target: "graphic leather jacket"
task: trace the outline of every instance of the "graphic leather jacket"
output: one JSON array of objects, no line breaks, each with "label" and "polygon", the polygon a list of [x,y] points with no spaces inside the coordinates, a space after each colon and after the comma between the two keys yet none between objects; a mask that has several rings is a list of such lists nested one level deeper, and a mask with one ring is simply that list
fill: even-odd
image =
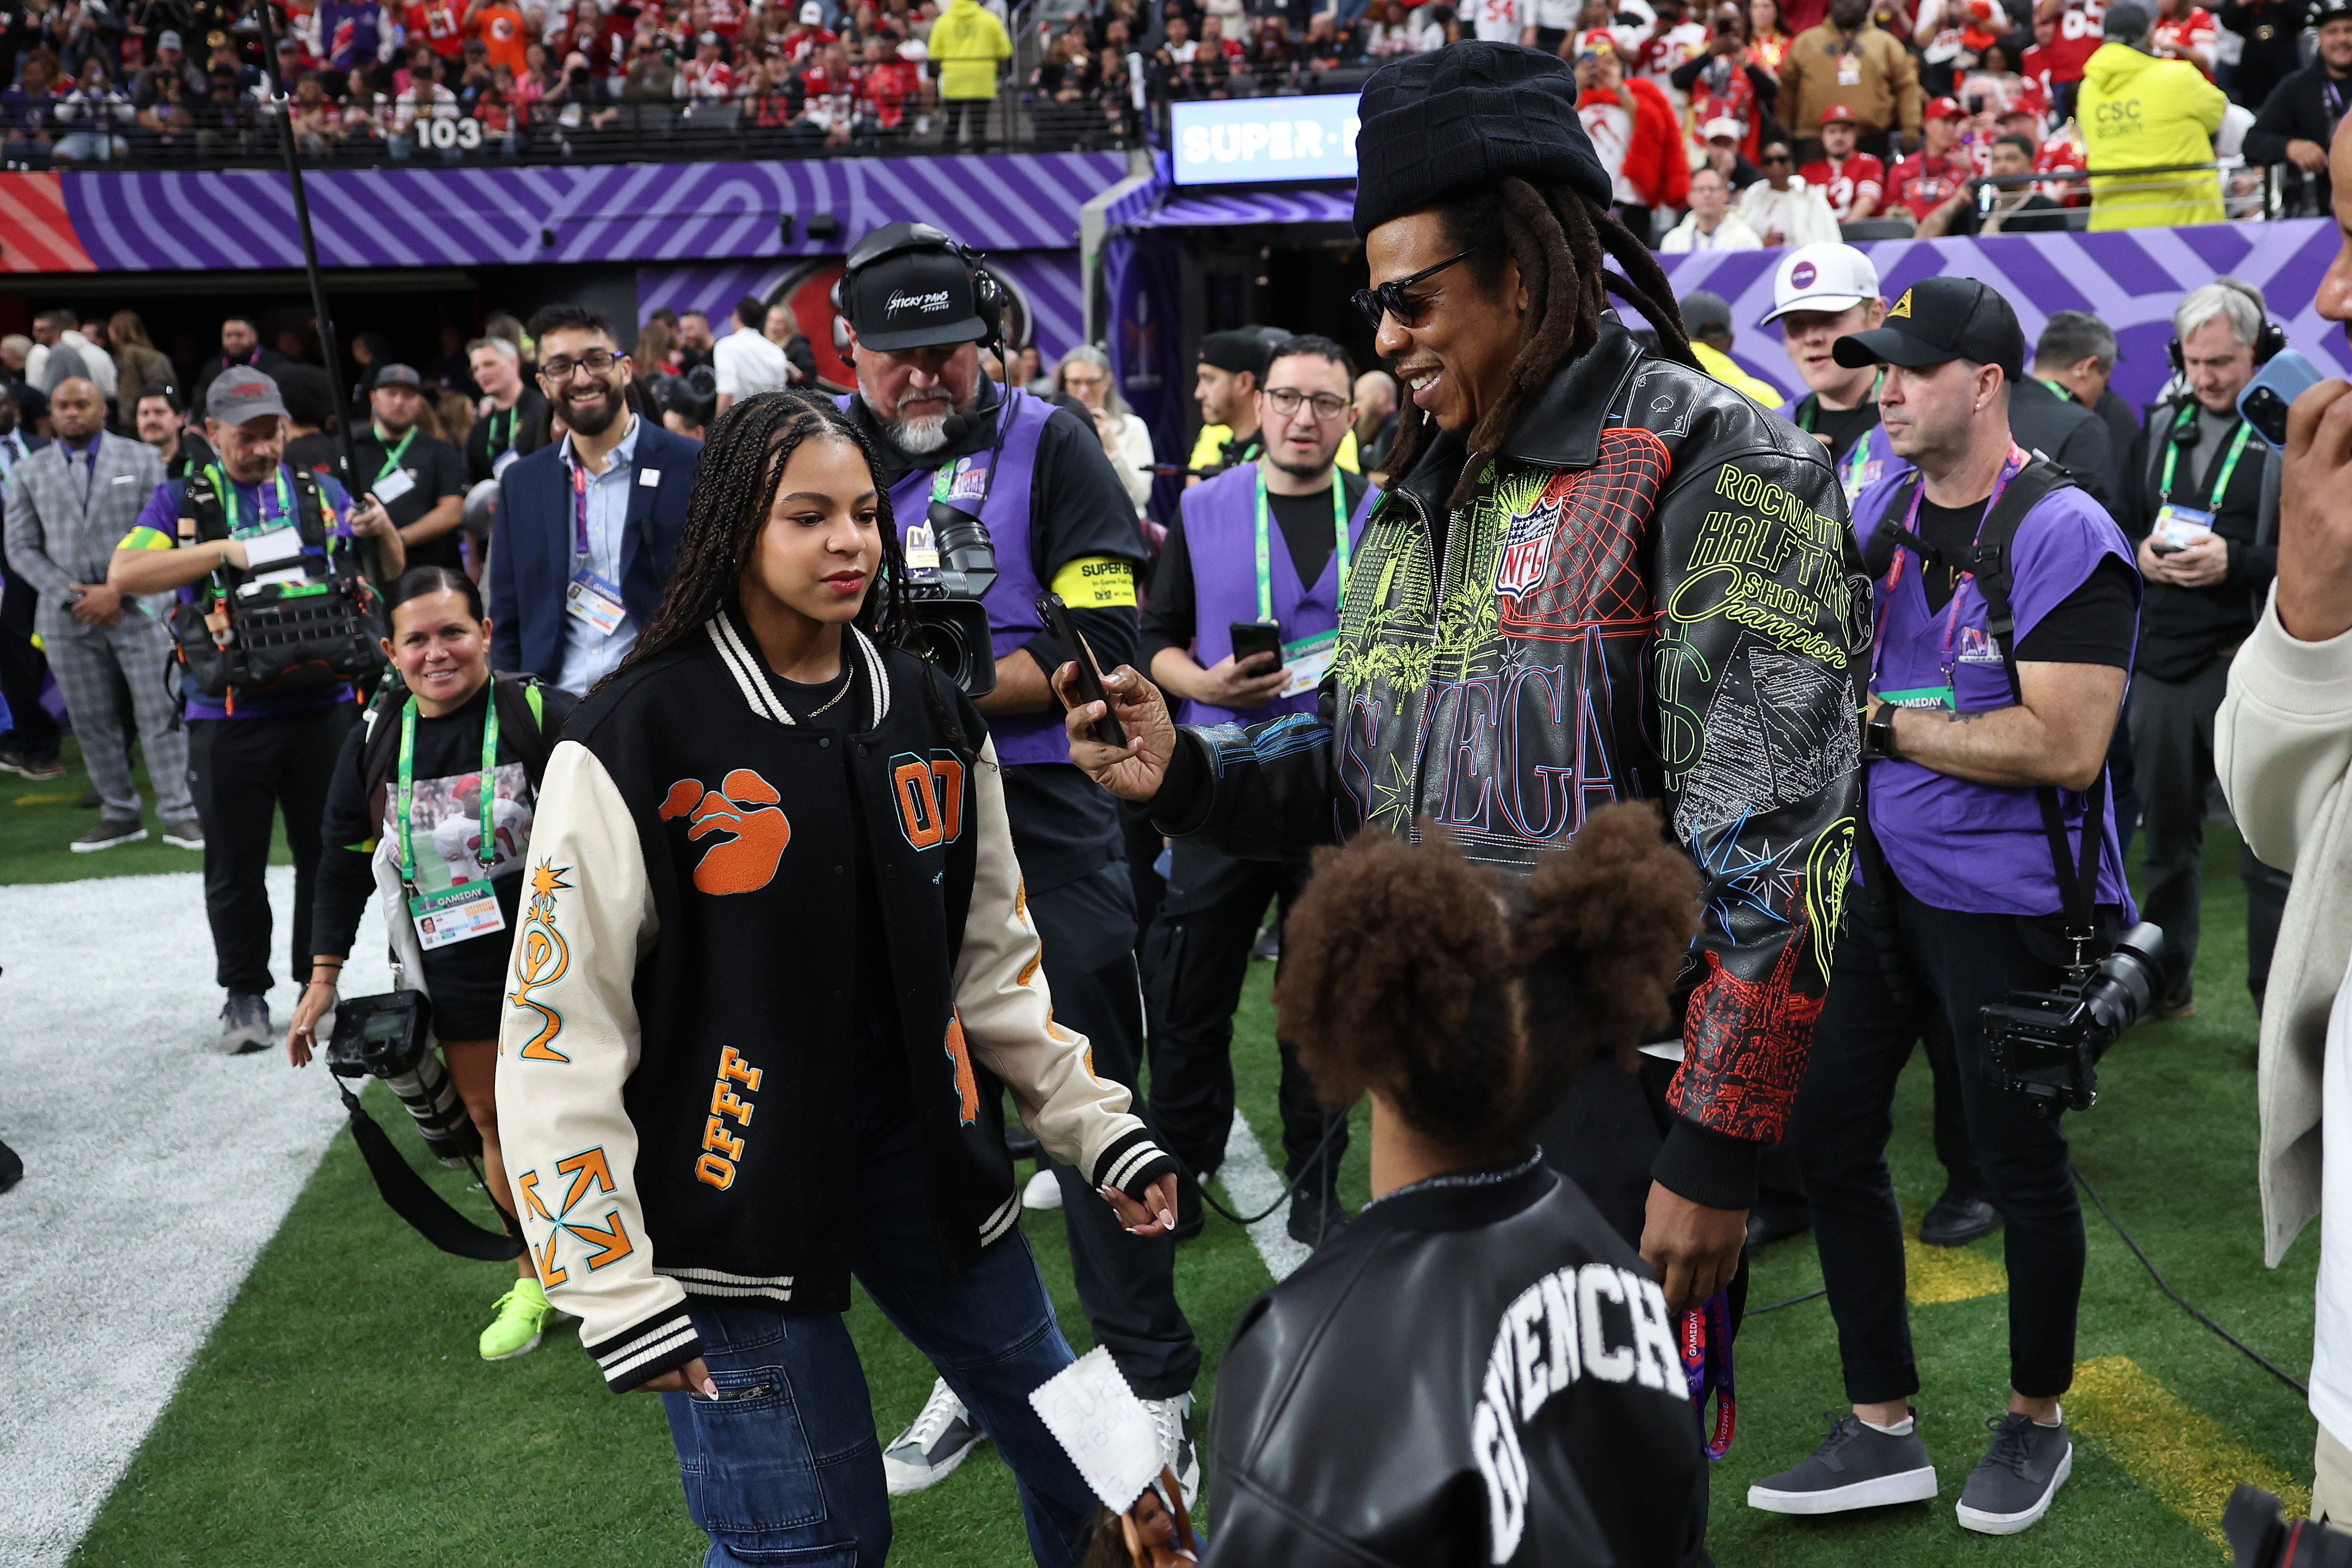
[{"label": "graphic leather jacket", "polygon": [[1560,368],[1457,512],[1444,505],[1465,458],[1462,441],[1442,432],[1375,510],[1350,567],[1335,661],[1317,714],[1293,714],[1254,727],[1188,728],[1151,816],[1161,829],[1242,857],[1291,858],[1371,827],[1448,835],[1476,861],[1526,873],[1544,848],[1563,847],[1591,810],[1619,800],[1654,800],[1706,879],[1706,921],[1676,984],[1684,1057],[1668,1098],[1679,1115],[1653,1173],[1675,1192],[1712,1207],[1752,1207],[1757,1157],[1782,1134],[1823,1001],[1850,862],[1858,784],[1859,705],[1871,604],[1842,490],[1819,443],[1709,377],[1643,350],[1612,313],[1591,352]]}]

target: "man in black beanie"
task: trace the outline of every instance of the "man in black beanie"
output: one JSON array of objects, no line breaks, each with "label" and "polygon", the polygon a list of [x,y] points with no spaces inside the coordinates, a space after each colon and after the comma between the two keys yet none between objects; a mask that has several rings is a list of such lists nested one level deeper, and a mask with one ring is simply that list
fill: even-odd
[{"label": "man in black beanie", "polygon": [[[1386,469],[1401,477],[1370,518],[1348,574],[1339,642],[1318,709],[1252,729],[1177,730],[1151,683],[1122,668],[1108,683],[1129,746],[1100,744],[1071,666],[1060,672],[1075,762],[1174,836],[1196,835],[1225,854],[1281,858],[1370,829],[1452,837],[1476,862],[1526,876],[1611,801],[1650,800],[1703,873],[1704,921],[1673,1001],[1632,1071],[1597,1063],[1544,1132],[1543,1150],[1655,1270],[1678,1313],[1727,1293],[1720,1334],[1744,1298],[1743,1246],[1762,1151],[1780,1138],[1811,1047],[1848,878],[1856,797],[1858,682],[1871,612],[1842,491],[1819,444],[1699,372],[1655,259],[1606,212],[1612,187],[1576,114],[1574,79],[1562,60],[1516,46],[1467,40],[1383,68],[1362,93],[1355,222],[1374,286],[1358,298],[1410,400]],[[1467,1346],[1458,1412],[1433,1388],[1414,1391],[1415,1415],[1447,1410],[1443,1463],[1459,1462],[1479,1520],[1539,1500],[1496,1497],[1496,1442],[1523,1449],[1566,1415],[1575,1355],[1524,1317],[1543,1264],[1528,1259],[1528,1296],[1496,1306],[1518,1378],[1549,1344],[1550,1402],[1526,1401],[1517,1433],[1473,1432],[1489,1344]],[[1281,1437],[1221,1433],[1220,1539],[1233,1538],[1253,1498],[1324,1499],[1314,1457]],[[1353,1278],[1330,1254],[1382,1245],[1378,1203],[1316,1256],[1323,1279]],[[1359,1542],[1377,1535],[1380,1499],[1323,1510],[1317,1527]],[[1604,262],[1612,257],[1624,276],[1607,279],[1658,331],[1662,352],[1645,352],[1605,302]],[[1585,1377],[1599,1375],[1620,1310],[1587,1306]],[[1399,1323],[1422,1321],[1412,1300],[1389,1300]],[[1467,1557],[1458,1543],[1423,1559]]]},{"label": "man in black beanie", "polygon": [[1194,396],[1203,425],[1190,460],[1187,485],[1196,484],[1208,474],[1255,458],[1259,443],[1256,394],[1261,390],[1270,361],[1271,344],[1258,330],[1244,328],[1205,333],[1200,344]]}]

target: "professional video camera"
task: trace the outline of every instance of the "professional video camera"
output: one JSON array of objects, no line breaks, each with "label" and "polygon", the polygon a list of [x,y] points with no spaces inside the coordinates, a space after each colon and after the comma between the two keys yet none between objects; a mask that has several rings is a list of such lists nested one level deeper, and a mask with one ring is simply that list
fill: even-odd
[{"label": "professional video camera", "polygon": [[2053,992],[2015,991],[1981,1008],[1983,1040],[2005,1090],[2024,1095],[2042,1115],[2053,1118],[2065,1110],[2087,1110],[2096,1100],[2096,1064],[2126,1029],[2181,977],[2183,956],[2158,926],[2143,921],[2126,931],[2105,958],[2070,968],[2068,981]]},{"label": "professional video camera", "polygon": [[2352,1535],[2309,1518],[2288,1523],[2278,1498],[2242,1484],[2234,1490],[2225,1509],[2222,1524],[2237,1568],[2283,1568],[2290,1563],[2297,1568],[2352,1568]]},{"label": "professional video camera", "polygon": [[968,696],[977,698],[992,692],[996,679],[992,625],[982,598],[998,576],[991,534],[978,517],[936,497],[929,503],[925,524],[908,532],[904,545],[908,571],[908,599],[917,635],[917,651],[940,669]]}]

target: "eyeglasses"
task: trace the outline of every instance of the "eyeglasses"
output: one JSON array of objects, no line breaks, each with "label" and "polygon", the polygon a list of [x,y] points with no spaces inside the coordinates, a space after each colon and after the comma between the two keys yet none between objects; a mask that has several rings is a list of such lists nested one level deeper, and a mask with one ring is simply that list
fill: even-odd
[{"label": "eyeglasses", "polygon": [[1791,156],[1786,153],[1768,153],[1763,155],[1761,161],[1764,165],[1782,164],[1792,162]]},{"label": "eyeglasses", "polygon": [[595,348],[574,359],[568,356],[555,356],[542,362],[539,369],[542,378],[560,384],[572,380],[576,371],[584,368],[593,376],[603,376],[609,373],[616,363],[627,356]]},{"label": "eyeglasses", "polygon": [[1310,406],[1315,417],[1320,421],[1328,422],[1340,416],[1349,406],[1348,400],[1331,393],[1304,394],[1294,387],[1269,388],[1265,394],[1268,405],[1284,419],[1295,417],[1303,404]]},{"label": "eyeglasses", "polygon": [[1415,325],[1423,301],[1410,300],[1406,290],[1463,260],[1473,252],[1466,250],[1401,279],[1355,291],[1351,297],[1354,305],[1377,331],[1387,315],[1394,315],[1402,326]]}]

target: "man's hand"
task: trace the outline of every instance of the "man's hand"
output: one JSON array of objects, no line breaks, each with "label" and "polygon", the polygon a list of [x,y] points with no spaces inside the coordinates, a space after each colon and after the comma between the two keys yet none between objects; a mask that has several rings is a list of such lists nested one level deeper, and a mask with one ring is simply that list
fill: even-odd
[{"label": "man's hand", "polygon": [[2227,575],[2229,563],[2227,542],[2219,534],[2207,534],[2183,549],[2161,559],[2168,569],[2168,581],[2185,588],[2202,588],[2221,583]]},{"label": "man's hand", "polygon": [[104,584],[90,584],[73,583],[68,587],[79,596],[69,602],[68,607],[73,616],[83,625],[100,627],[112,627],[120,622],[124,612],[123,596],[120,592]]},{"label": "man's hand", "polygon": [[1747,1211],[1707,1208],[1683,1197],[1654,1182],[1648,1199],[1640,1254],[1659,1273],[1668,1307],[1677,1313],[1697,1309],[1734,1279],[1747,1238]]},{"label": "man's hand", "polygon": [[674,1392],[700,1394],[709,1398],[717,1398],[718,1390],[703,1358],[696,1357],[684,1365],[637,1384],[632,1392],[665,1393]]},{"label": "man's hand", "polygon": [[361,537],[377,537],[399,531],[384,506],[370,494],[353,506],[349,514],[350,525],[354,534]]},{"label": "man's hand", "polygon": [[1239,661],[1232,655],[1202,670],[1190,695],[1199,700],[1236,710],[1250,710],[1274,700],[1291,679],[1288,670],[1281,666],[1277,655],[1261,651]]},{"label": "man's hand", "polygon": [[1073,763],[1112,795],[1141,804],[1156,797],[1170,768],[1177,736],[1163,694],[1139,672],[1125,664],[1102,678],[1110,708],[1130,742],[1126,747],[1112,747],[1094,738],[1093,725],[1105,715],[1105,703],[1086,700],[1078,691],[1076,663],[1064,663],[1052,678],[1054,692],[1069,708],[1065,719]]},{"label": "man's hand", "polygon": [[2327,167],[2328,156],[2326,149],[2315,142],[2300,139],[2290,139],[2284,148],[2289,161],[2298,169],[2307,174],[2324,174]]},{"label": "man's hand", "polygon": [[2136,563],[2145,579],[2151,582],[2177,584],[2173,563],[2178,552],[2160,553],[2156,550],[2154,535],[2140,540],[2136,553]]},{"label": "man's hand", "polygon": [[2281,622],[2291,636],[2304,641],[2324,641],[2352,628],[2352,388],[2344,380],[2327,379],[2297,396],[2289,412],[2287,449],[2283,460],[2276,605]]}]

